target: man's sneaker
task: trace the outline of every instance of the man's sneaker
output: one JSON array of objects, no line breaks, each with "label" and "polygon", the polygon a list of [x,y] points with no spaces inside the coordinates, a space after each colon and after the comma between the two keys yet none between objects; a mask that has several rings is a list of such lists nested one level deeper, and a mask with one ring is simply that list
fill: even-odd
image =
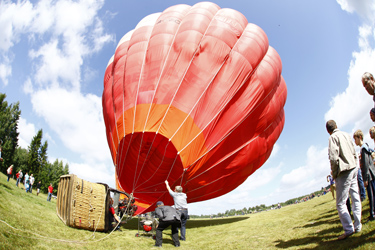
[{"label": "man's sneaker", "polygon": [[354,233],[354,231],[351,233],[347,234],[345,233],[339,236],[338,239],[339,240],[343,240],[349,237],[350,236]]}]

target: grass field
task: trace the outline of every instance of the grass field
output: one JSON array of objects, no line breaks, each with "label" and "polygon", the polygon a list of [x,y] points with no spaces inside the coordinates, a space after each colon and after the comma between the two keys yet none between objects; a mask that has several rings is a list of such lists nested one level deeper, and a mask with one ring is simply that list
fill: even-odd
[{"label": "grass field", "polygon": [[[342,241],[338,241],[337,237],[343,233],[342,227],[335,207],[335,203],[330,193],[324,196],[315,198],[309,201],[275,210],[249,215],[215,219],[190,219],[187,224],[187,241],[181,241],[181,249],[375,249],[375,221],[363,225],[362,231]],[[136,237],[138,221],[135,217],[122,227],[122,232],[116,231],[110,234],[106,233],[85,231],[68,227],[56,216],[56,200],[47,203],[45,194],[26,193],[24,189],[15,187],[15,179],[7,183],[5,174],[0,174],[0,249],[123,249],[153,249],[154,241],[151,237]],[[163,249],[174,249],[169,228],[163,234]],[[369,207],[367,199],[363,204],[362,222],[369,216]]]}]

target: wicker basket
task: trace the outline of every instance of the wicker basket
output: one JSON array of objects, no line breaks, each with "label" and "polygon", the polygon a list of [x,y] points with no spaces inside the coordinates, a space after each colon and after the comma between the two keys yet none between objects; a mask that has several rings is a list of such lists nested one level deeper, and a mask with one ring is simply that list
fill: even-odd
[{"label": "wicker basket", "polygon": [[92,183],[79,178],[75,175],[74,174],[61,176],[58,188],[56,210],[57,208],[57,214],[64,223],[70,227],[86,229],[86,230],[107,231],[109,226],[108,217],[107,219],[108,201],[107,196],[108,186],[104,184]]}]

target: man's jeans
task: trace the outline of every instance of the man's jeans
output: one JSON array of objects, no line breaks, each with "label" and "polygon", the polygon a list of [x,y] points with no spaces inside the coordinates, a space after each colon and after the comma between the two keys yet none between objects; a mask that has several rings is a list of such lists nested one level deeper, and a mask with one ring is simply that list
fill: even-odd
[{"label": "man's jeans", "polygon": [[366,199],[366,191],[363,180],[362,175],[361,169],[359,167],[358,170],[358,178],[357,176],[359,188],[361,200],[362,201]]},{"label": "man's jeans", "polygon": [[[358,172],[358,168],[342,172],[339,175],[336,179],[336,205],[341,223],[342,223],[344,230],[346,234],[350,234],[355,231],[359,231],[362,227],[361,222],[361,210],[362,210],[360,198],[358,190],[358,183],[357,178]],[[349,192],[351,197],[352,203],[352,211],[354,219],[354,226],[346,205],[346,202],[349,196]]]}]

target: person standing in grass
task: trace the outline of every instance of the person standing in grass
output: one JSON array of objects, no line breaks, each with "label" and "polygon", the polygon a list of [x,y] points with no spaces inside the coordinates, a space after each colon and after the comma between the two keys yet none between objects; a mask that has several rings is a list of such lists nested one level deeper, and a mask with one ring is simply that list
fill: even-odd
[{"label": "person standing in grass", "polygon": [[8,179],[7,177],[7,182],[9,182],[9,180],[11,177],[13,169],[13,165],[12,165],[7,169],[7,173]]},{"label": "person standing in grass", "polygon": [[181,219],[181,240],[184,241],[186,240],[186,224],[188,217],[187,199],[187,195],[181,191],[183,191],[183,190],[181,186],[177,186],[176,185],[174,193],[171,189],[167,180],[166,179],[165,183],[168,190],[174,201],[174,205],[175,209],[179,212]]},{"label": "person standing in grass", "polygon": [[30,180],[29,183],[30,181],[29,188],[29,192],[32,193],[32,189],[35,178],[34,179],[33,174],[31,174],[30,176]]},{"label": "person standing in grass", "polygon": [[24,184],[26,192],[30,191],[29,190],[29,183],[30,179],[29,181],[29,176],[27,172],[26,172],[24,180]]},{"label": "person standing in grass", "polygon": [[369,221],[373,221],[375,218],[374,219],[375,213],[375,209],[374,205],[375,201],[375,167],[374,167],[370,149],[368,144],[363,142],[363,132],[360,130],[356,130],[353,136],[353,137],[357,146],[361,147],[360,154],[361,152],[360,162],[360,166],[362,170],[363,176],[364,186],[366,187],[369,200],[370,211],[370,215],[367,220],[367,222]]},{"label": "person standing in grass", "polygon": [[22,170],[19,170],[17,179],[16,184],[17,188],[20,182],[21,182],[23,175]]},{"label": "person standing in grass", "polygon": [[41,181],[38,182],[36,188],[37,186],[37,197],[39,195],[41,186]]},{"label": "person standing in grass", "polygon": [[[339,241],[345,239],[356,232],[360,232],[362,228],[361,219],[362,208],[358,188],[357,173],[358,175],[357,159],[357,155],[354,147],[354,143],[348,133],[338,130],[335,120],[329,120],[326,124],[327,131],[330,135],[329,140],[328,154],[333,177],[336,182],[336,206],[340,220],[343,226],[344,233],[338,237]],[[352,211],[354,219],[354,225],[347,208],[346,203],[350,193],[352,204]]]},{"label": "person standing in grass", "polygon": [[[330,182],[330,190],[332,194],[334,200],[335,198],[335,191],[336,189],[335,182],[331,175],[328,175],[327,178],[327,182]],[[332,175],[332,170],[331,173]]]},{"label": "person standing in grass", "polygon": [[51,182],[50,185],[48,188],[48,194],[47,201],[49,201],[50,203],[51,200],[53,189]]}]

